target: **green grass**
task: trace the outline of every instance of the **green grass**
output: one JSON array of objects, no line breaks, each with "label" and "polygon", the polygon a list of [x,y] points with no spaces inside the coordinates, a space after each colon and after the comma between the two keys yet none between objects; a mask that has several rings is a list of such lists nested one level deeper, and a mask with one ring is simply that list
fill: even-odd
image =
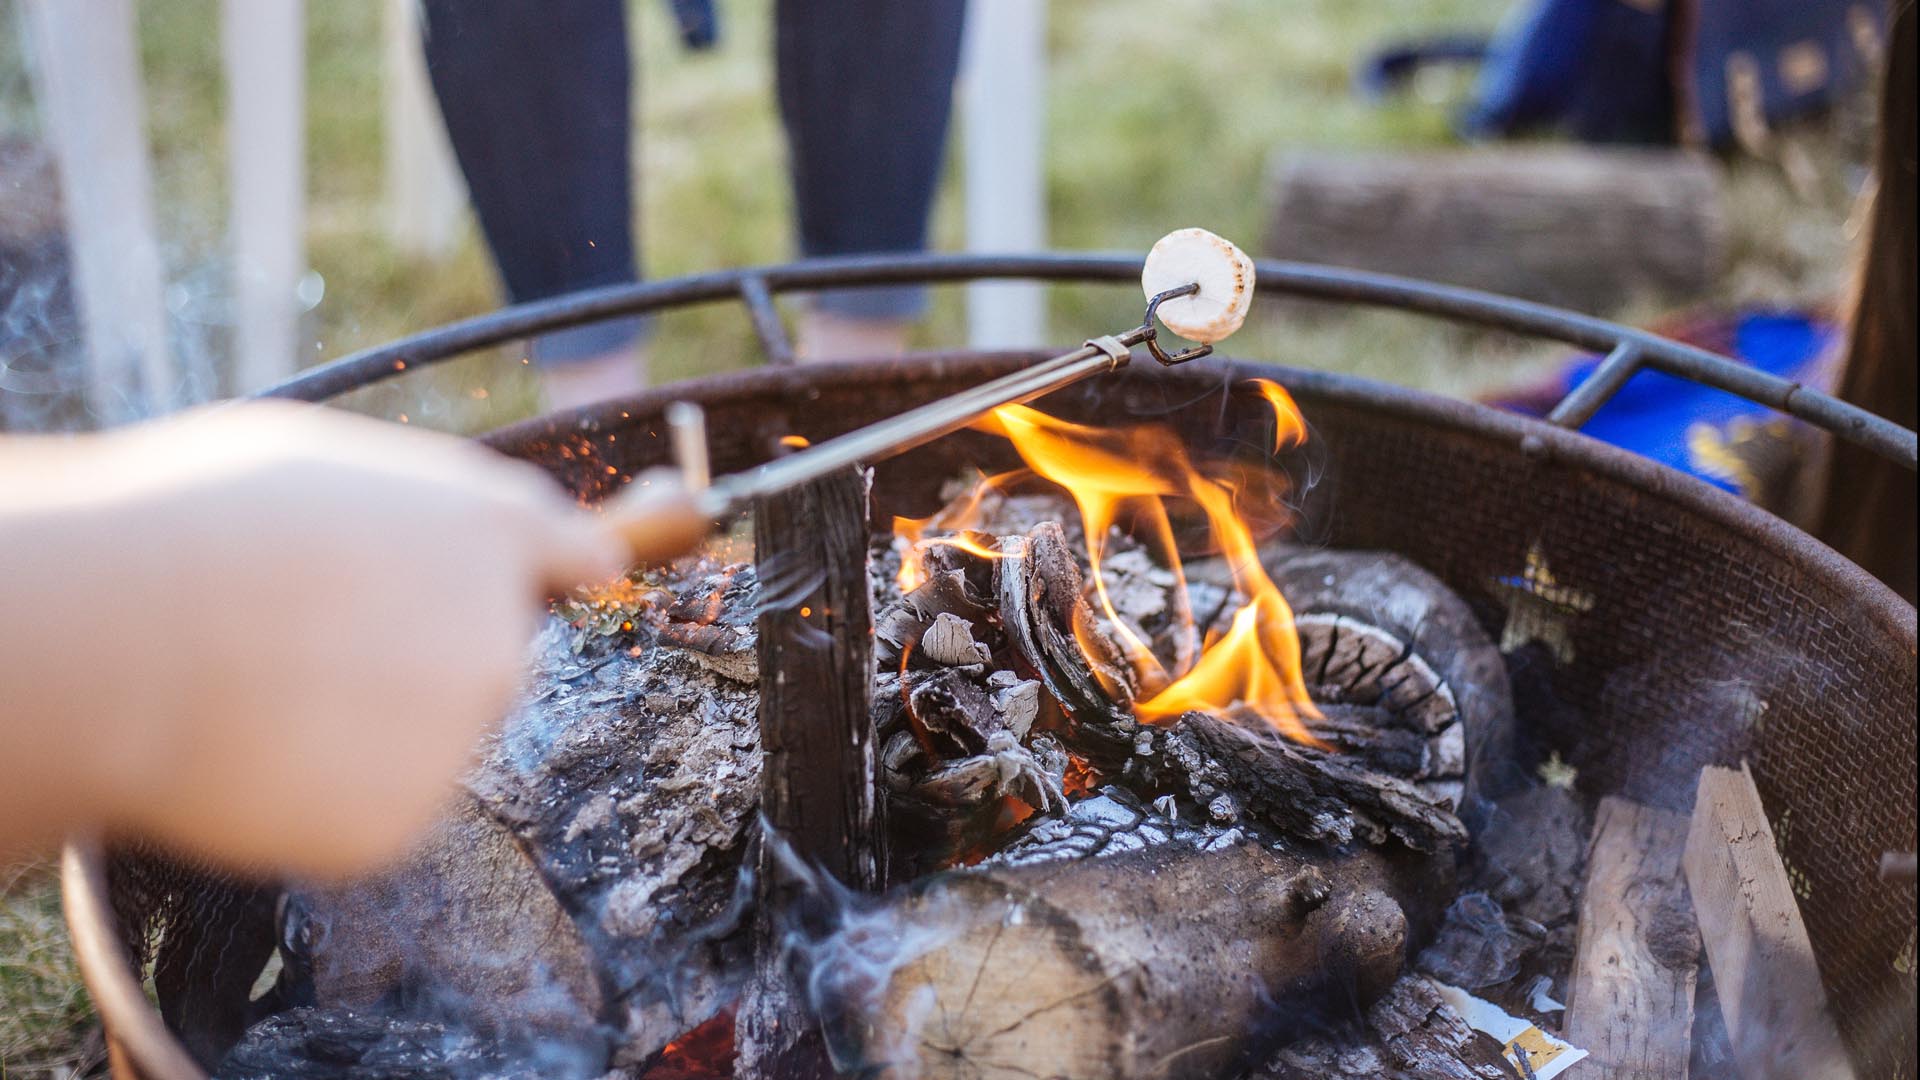
[{"label": "green grass", "polygon": [[31,864],[11,868],[0,866],[0,1080],[61,1077],[97,1064],[100,1056],[90,1006],[81,987],[60,914],[57,880],[49,867]]}]

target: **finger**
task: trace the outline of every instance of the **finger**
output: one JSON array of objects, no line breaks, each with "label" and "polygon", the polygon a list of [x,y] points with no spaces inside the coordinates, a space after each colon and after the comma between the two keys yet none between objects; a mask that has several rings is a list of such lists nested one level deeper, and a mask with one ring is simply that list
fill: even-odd
[{"label": "finger", "polygon": [[539,555],[539,572],[543,588],[552,591],[564,591],[580,585],[604,582],[622,573],[631,561],[628,546],[619,534],[608,529],[601,518],[588,512],[568,509],[551,518]]},{"label": "finger", "polygon": [[626,545],[630,560],[635,563],[657,562],[672,558],[693,549],[711,530],[712,524],[702,513],[694,497],[681,483],[673,470],[660,469],[646,472],[616,498],[606,504],[605,526]]}]

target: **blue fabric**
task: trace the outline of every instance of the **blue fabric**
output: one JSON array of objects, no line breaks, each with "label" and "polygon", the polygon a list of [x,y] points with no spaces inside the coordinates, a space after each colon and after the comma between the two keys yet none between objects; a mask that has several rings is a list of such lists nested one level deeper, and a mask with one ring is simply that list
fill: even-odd
[{"label": "blue fabric", "polygon": [[[1729,84],[1731,64],[1747,61],[1758,75],[1761,111],[1771,124],[1831,104],[1870,77],[1869,64],[1854,39],[1856,21],[1864,16],[1878,27],[1885,18],[1885,0],[1669,0],[1651,5],[1627,0],[1521,0],[1489,45],[1472,104],[1461,121],[1466,135],[1493,138],[1536,130],[1556,130],[1591,142],[1666,142],[1684,139],[1722,147],[1733,141]],[[1419,50],[1396,49],[1395,72],[1411,69]]]},{"label": "blue fabric", "polygon": [[1462,123],[1469,135],[1492,136],[1544,128],[1563,128],[1578,138],[1598,142],[1660,142],[1673,137],[1672,104],[1665,63],[1668,18],[1663,10],[1649,11],[1621,0],[1541,0],[1515,9],[1491,45],[1475,91],[1475,101]]},{"label": "blue fabric", "polygon": [[[1643,371],[1630,380],[1581,430],[1590,436],[1639,454],[1740,495],[1739,486],[1696,451],[1703,432],[1726,444],[1733,442],[1733,430],[1740,421],[1762,423],[1779,415],[1741,397],[1659,372]],[[1837,340],[1838,327],[1798,313],[1772,312],[1741,316],[1734,326],[1733,356],[1769,373],[1794,381],[1807,380],[1827,348]],[[1590,375],[1601,359],[1593,355],[1572,363],[1565,372],[1564,389],[1571,390]]]}]

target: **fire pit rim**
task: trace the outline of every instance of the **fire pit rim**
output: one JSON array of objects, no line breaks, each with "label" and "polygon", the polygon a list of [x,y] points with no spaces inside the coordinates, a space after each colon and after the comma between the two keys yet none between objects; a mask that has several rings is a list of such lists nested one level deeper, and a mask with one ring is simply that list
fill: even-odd
[{"label": "fire pit rim", "polygon": [[[1026,255],[915,253],[819,258],[571,292],[447,324],[310,368],[254,396],[318,402],[471,351],[527,336],[613,317],[729,300],[742,303],[770,364],[790,366],[794,357],[772,297],[777,293],[895,284],[933,284],[1009,278],[1079,282],[1136,280],[1142,263],[1136,256],[1056,252]],[[1732,393],[1809,422],[1912,470],[1920,469],[1920,436],[1882,417],[1815,390],[1710,352],[1628,326],[1557,307],[1476,290],[1393,275],[1304,263],[1260,259],[1256,264],[1257,293],[1395,309],[1537,337],[1607,354],[1591,376],[1570,390],[1548,417],[1556,425],[1576,430],[1642,369],[1657,370]]]}]

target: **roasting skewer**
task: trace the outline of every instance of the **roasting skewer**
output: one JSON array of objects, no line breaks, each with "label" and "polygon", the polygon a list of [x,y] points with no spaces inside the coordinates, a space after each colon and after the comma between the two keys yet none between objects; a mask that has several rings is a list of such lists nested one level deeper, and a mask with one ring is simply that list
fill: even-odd
[{"label": "roasting skewer", "polygon": [[[1025,403],[1091,377],[1118,371],[1131,361],[1133,347],[1144,344],[1159,363],[1170,366],[1201,358],[1243,323],[1253,291],[1253,262],[1229,242],[1201,229],[1182,229],[1157,242],[1144,264],[1142,282],[1148,298],[1142,324],[1121,333],[1089,338],[1080,348],[743,472],[710,479],[704,416],[697,405],[677,401],[665,412],[675,458],[687,487],[697,493],[702,513],[711,518],[727,517],[759,498],[796,488],[850,466],[883,460],[959,430],[1000,406]],[[1168,354],[1157,338],[1162,319],[1168,328],[1203,343]]]}]

